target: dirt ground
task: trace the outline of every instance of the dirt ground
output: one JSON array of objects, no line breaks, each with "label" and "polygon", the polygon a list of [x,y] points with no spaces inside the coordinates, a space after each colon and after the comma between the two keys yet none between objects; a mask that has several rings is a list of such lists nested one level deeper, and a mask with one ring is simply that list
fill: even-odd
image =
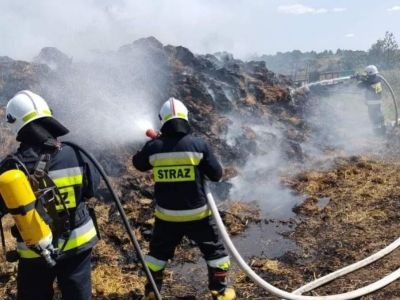
[{"label": "dirt ground", "polygon": [[[400,165],[398,161],[382,161],[376,158],[359,157],[337,158],[331,168],[323,172],[311,171],[303,173],[293,178],[285,178],[285,183],[299,193],[307,196],[306,201],[294,209],[299,217],[299,223],[295,230],[288,237],[295,240],[301,249],[301,253],[288,253],[274,262],[265,258],[255,258],[253,265],[264,278],[282,289],[293,290],[310,281],[367,257],[388,245],[399,237],[400,197]],[[400,265],[400,250],[396,250],[388,256],[362,269],[330,283],[314,291],[310,295],[325,295],[343,293],[369,284],[396,270]],[[246,278],[236,284],[243,299],[278,299],[262,292],[252,284],[245,286]],[[400,299],[400,284],[398,280],[381,290],[360,299]]]}]

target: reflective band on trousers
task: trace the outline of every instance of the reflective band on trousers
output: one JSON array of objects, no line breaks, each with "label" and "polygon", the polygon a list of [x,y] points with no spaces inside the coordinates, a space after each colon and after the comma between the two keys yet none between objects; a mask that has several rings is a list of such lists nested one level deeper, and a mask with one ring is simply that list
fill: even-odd
[{"label": "reflective band on trousers", "polygon": [[377,104],[381,105],[382,104],[382,100],[368,100],[367,103],[369,105],[379,105]]},{"label": "reflective band on trousers", "polygon": [[230,265],[230,260],[229,256],[226,256],[224,257],[212,260],[208,260],[207,262],[208,266],[209,266],[213,268],[218,268],[226,271],[227,270],[229,269]]},{"label": "reflective band on trousers", "polygon": [[[76,167],[72,168],[69,168],[58,170],[48,172],[51,179],[52,179],[58,188],[67,208],[72,208],[76,207],[76,202],[75,191],[74,186],[81,185],[83,182],[83,172],[81,167]],[[61,200],[57,199],[59,204],[56,206],[57,210],[62,210],[64,209],[61,204]]]},{"label": "reflective band on trousers", "polygon": [[[64,251],[75,249],[89,242],[96,237],[97,233],[94,225],[92,220],[90,219],[87,223],[71,231],[70,237],[64,249]],[[17,245],[17,250],[21,258],[36,258],[41,257],[37,253],[31,250],[27,247],[25,243],[19,242]],[[61,248],[64,244],[65,240],[61,239],[58,242],[58,248]]]},{"label": "reflective band on trousers", "polygon": [[200,162],[203,157],[203,153],[193,152],[170,152],[168,153],[161,153],[150,155],[149,160],[150,164],[154,167],[167,166],[190,165],[197,166]]},{"label": "reflective band on trousers", "polygon": [[148,255],[146,255],[145,258],[146,265],[148,266],[151,271],[156,272],[161,270],[164,269],[167,262],[162,260],[160,260],[152,256]]},{"label": "reflective band on trousers", "polygon": [[205,205],[201,207],[196,209],[186,210],[173,210],[165,209],[157,205],[155,211],[155,216],[160,219],[165,221],[174,222],[182,222],[195,221],[203,219],[211,215],[211,211],[208,206],[209,205]]}]

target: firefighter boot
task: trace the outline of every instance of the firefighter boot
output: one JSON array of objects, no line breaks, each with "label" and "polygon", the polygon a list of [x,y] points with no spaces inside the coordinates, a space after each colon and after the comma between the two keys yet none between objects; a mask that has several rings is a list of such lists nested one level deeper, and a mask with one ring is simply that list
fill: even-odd
[{"label": "firefighter boot", "polygon": [[209,283],[209,289],[210,289],[213,300],[232,300],[236,299],[236,294],[234,289],[229,287],[227,287],[227,270],[224,270],[217,268],[208,267]]},{"label": "firefighter boot", "polygon": [[232,288],[226,288],[223,292],[213,291],[211,291],[211,293],[213,300],[232,300],[236,299],[236,294],[234,289]]},{"label": "firefighter boot", "polygon": [[[144,295],[141,300],[157,300],[157,299],[153,290],[152,286],[148,281],[145,286],[145,290]],[[162,270],[155,272],[151,271],[151,273],[156,284],[158,291],[161,291],[163,279],[163,270]]]}]

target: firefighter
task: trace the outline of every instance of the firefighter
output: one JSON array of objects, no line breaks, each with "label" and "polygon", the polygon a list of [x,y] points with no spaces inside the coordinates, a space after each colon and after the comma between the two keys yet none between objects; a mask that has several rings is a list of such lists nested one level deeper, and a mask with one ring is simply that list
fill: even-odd
[{"label": "firefighter", "polygon": [[[230,260],[213,221],[204,190],[204,179],[219,181],[223,174],[223,170],[208,144],[202,139],[191,134],[191,128],[188,121],[188,110],[182,102],[174,98],[170,98],[162,106],[158,116],[162,124],[160,135],[145,144],[143,148],[133,156],[132,163],[139,171],[146,171],[152,169],[155,183],[155,198],[156,202],[155,215],[155,223],[149,252],[146,258],[146,263],[151,271],[158,287],[161,289],[163,278],[163,272],[169,259],[173,258],[175,249],[185,235],[197,243],[208,266],[209,287],[213,299],[227,300],[236,298],[234,289],[227,286],[227,273],[230,266]],[[150,285],[146,283],[144,299],[149,300],[156,299]]]},{"label": "firefighter", "polygon": [[365,75],[356,75],[356,77],[360,82],[357,86],[365,90],[365,97],[368,108],[369,117],[372,123],[374,133],[377,135],[385,135],[386,129],[384,122],[384,116],[382,110],[382,84],[380,79],[378,75],[378,71],[377,67],[373,65],[369,65],[364,69]]},{"label": "firefighter", "polygon": [[[35,194],[39,195],[41,191],[46,191],[45,195],[34,203],[27,211],[35,208],[52,232],[50,236],[52,244],[47,250],[51,252],[46,261],[37,248],[33,247],[26,242],[26,232],[22,235],[21,227],[13,227],[12,234],[17,240],[18,265],[17,284],[17,300],[53,300],[53,284],[56,278],[64,300],[91,300],[91,250],[98,238],[93,211],[88,208],[85,200],[94,196],[100,179],[96,170],[74,148],[61,144],[57,138],[68,133],[67,129],[53,117],[52,111],[42,97],[28,90],[18,92],[8,103],[6,110],[7,121],[16,135],[16,139],[20,144],[18,150],[12,155],[6,157],[0,164],[0,174],[4,174],[12,170],[24,170]],[[9,209],[5,203],[5,198],[0,197],[1,216],[7,213],[18,214],[15,209]]]}]

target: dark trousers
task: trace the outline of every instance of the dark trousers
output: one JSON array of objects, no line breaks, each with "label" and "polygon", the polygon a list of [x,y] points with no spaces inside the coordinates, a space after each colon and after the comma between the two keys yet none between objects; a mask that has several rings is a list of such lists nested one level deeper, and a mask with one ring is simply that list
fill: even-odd
[{"label": "dark trousers", "polygon": [[384,125],[384,118],[381,106],[380,104],[370,104],[372,105],[368,105],[368,109],[369,117],[374,127],[374,129],[383,127]]},{"label": "dark trousers", "polygon": [[53,284],[56,278],[61,291],[63,300],[92,300],[91,289],[91,249],[79,254],[67,258],[61,261],[53,268],[48,268],[42,259],[20,259],[18,266],[17,285],[17,300],[52,300],[54,295]]},{"label": "dark trousers", "polygon": [[187,236],[190,239],[196,242],[202,253],[205,260],[212,260],[227,256],[225,248],[218,234],[218,231],[212,217],[208,217],[198,221],[184,222],[168,222],[156,218],[153,234],[150,244],[150,250],[149,255],[164,261],[173,258],[176,246],[181,242],[183,236]]}]

